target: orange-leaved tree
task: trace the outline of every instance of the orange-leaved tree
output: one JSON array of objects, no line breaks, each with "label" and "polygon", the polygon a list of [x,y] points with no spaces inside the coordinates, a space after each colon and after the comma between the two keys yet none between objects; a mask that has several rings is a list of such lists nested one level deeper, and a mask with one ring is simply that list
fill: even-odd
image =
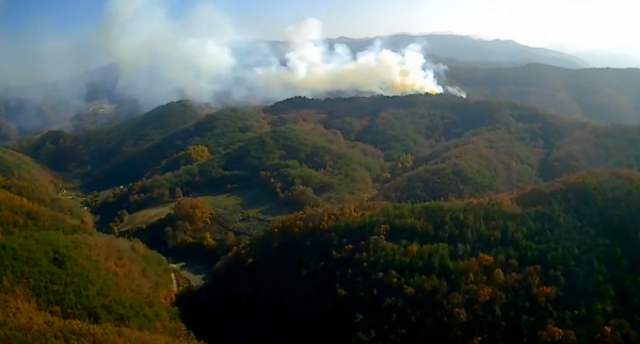
[{"label": "orange-leaved tree", "polygon": [[205,201],[200,198],[182,198],[174,205],[173,214],[176,223],[182,223],[188,232],[197,231],[203,229],[210,224],[211,219],[215,213]]}]

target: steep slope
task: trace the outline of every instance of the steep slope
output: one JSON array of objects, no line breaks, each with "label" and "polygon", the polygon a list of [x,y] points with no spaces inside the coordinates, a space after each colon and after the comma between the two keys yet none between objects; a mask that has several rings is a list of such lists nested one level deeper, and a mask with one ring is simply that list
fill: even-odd
[{"label": "steep slope", "polygon": [[88,212],[82,209],[80,205],[66,196],[60,194],[64,191],[61,187],[62,182],[57,178],[28,157],[8,149],[0,148],[0,217],[2,221],[0,232],[4,234],[13,232],[29,230],[58,230],[67,233],[91,232],[93,224],[92,218]]},{"label": "steep slope", "polygon": [[519,193],[487,199],[411,205],[374,205],[312,210],[281,219],[261,236],[226,257],[214,270],[205,286],[183,301],[184,310],[189,312],[194,330],[206,341],[232,343],[262,341],[286,343],[395,343],[418,342],[449,343],[520,343],[524,342],[601,343],[638,343],[640,301],[634,295],[639,286],[637,217],[640,191],[640,174],[627,171],[596,171],[564,179]]},{"label": "steep slope", "polygon": [[99,235],[65,236],[58,232],[39,232],[3,236],[0,240],[0,274],[4,277],[0,286],[0,339],[4,342],[26,342],[35,343],[68,342],[72,339],[85,341],[92,337],[93,342],[106,342],[140,340],[147,343],[153,340],[170,343],[185,343],[193,341],[178,318],[177,310],[170,306],[176,293],[173,289],[168,265],[162,257],[148,250],[141,244]]},{"label": "steep slope", "polygon": [[640,124],[640,101],[634,92],[640,85],[640,69],[586,69],[572,70],[538,64],[531,64],[522,67],[512,68],[467,68],[451,67],[447,73],[448,79],[465,90],[469,97],[478,97],[508,100],[539,107],[563,116],[589,119],[599,123]]},{"label": "steep slope", "polygon": [[172,306],[176,291],[171,278],[172,271],[164,259],[141,244],[96,233],[91,215],[65,192],[59,179],[29,158],[15,151],[0,148],[0,277],[0,343],[57,343],[80,342],[110,343],[117,342],[189,343],[194,341],[181,322],[176,309]]}]

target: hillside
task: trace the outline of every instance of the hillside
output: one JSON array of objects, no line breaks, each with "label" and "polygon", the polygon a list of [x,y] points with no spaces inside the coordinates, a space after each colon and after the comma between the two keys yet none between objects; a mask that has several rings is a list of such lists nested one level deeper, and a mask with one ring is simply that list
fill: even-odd
[{"label": "hillside", "polygon": [[640,302],[635,295],[639,287],[637,218],[640,190],[640,174],[627,171],[594,171],[517,193],[493,198],[409,205],[378,204],[311,210],[276,221],[264,234],[227,256],[213,271],[205,286],[182,300],[190,324],[199,336],[211,343],[239,343],[263,341],[285,343],[578,343],[638,343]]},{"label": "hillside", "polygon": [[379,97],[317,100],[294,98],[260,109],[223,109],[202,117],[194,105],[186,102],[172,103],[108,129],[99,129],[77,134],[54,132],[21,143],[22,150],[57,171],[81,180],[86,191],[102,190],[122,185],[128,186],[100,207],[103,219],[111,219],[117,211],[124,209],[131,213],[175,199],[176,189],[186,196],[201,196],[262,190],[260,199],[294,209],[321,203],[337,203],[375,198],[396,201],[422,201],[475,196],[487,193],[508,191],[517,187],[555,179],[592,168],[639,168],[640,153],[631,148],[640,144],[640,128],[596,125],[584,121],[564,119],[534,108],[501,101],[469,100],[446,96],[415,95],[403,97]]},{"label": "hillside", "polygon": [[82,342],[92,337],[95,343],[131,342],[148,343],[194,343],[179,320],[177,310],[170,306],[174,296],[169,268],[166,262],[160,255],[145,248],[142,244],[100,235],[65,236],[58,231],[5,235],[0,240],[0,270],[3,280],[0,290],[0,338],[1,342],[58,343]]},{"label": "hillside", "polygon": [[[126,94],[119,85],[122,81],[122,70],[118,64],[109,64],[102,67],[50,81],[27,85],[19,88],[8,88],[0,90],[0,143],[11,142],[20,136],[37,134],[49,130],[79,131],[116,123],[142,113],[138,100],[131,94]],[[386,47],[398,52],[415,42],[425,45],[429,60],[452,67],[513,67],[522,66],[528,63],[539,63],[567,68],[585,68],[587,63],[571,55],[552,50],[525,46],[512,41],[476,39],[466,36],[430,34],[426,35],[399,34],[395,35],[357,39],[345,37],[326,40],[329,45],[342,44],[347,45],[354,53],[363,51],[372,46],[375,40],[382,40]],[[263,58],[283,59],[288,47],[285,42],[273,41],[237,41],[228,46],[240,61],[245,61],[247,56],[255,55]],[[217,105],[228,104],[230,100],[225,96],[218,95],[215,101]],[[232,93],[245,86],[231,84],[225,91]],[[265,56],[268,50],[273,56]]]},{"label": "hillside", "polygon": [[85,172],[85,169],[97,169],[116,160],[121,158],[123,152],[134,150],[141,150],[151,143],[186,125],[191,124],[200,116],[195,108],[187,100],[166,105],[143,115],[113,126],[85,131],[76,135],[67,133],[63,131],[50,131],[39,137],[37,141],[29,145],[27,153],[32,156],[37,156],[48,160],[40,160],[58,172]]},{"label": "hillside", "polygon": [[58,178],[29,158],[15,151],[0,148],[0,274],[2,278],[0,285],[0,343],[56,343],[85,342],[89,338],[95,343],[134,342],[139,343],[186,343],[195,342],[179,320],[177,309],[172,306],[176,291],[172,285],[171,270],[163,257],[147,249],[143,244],[96,233],[91,215],[78,203],[79,197],[69,196]]},{"label": "hillside", "polygon": [[[277,342],[282,343],[399,343],[403,342],[478,343],[564,342],[639,343],[640,303],[634,295],[640,286],[637,221],[640,183],[640,126],[605,125],[558,116],[543,110],[511,102],[427,95],[323,99],[293,98],[266,107],[211,109],[189,101],[173,102],[115,125],[74,133],[55,131],[21,140],[15,146],[33,158],[9,149],[0,149],[0,275],[0,342],[74,342],[94,338],[94,342],[193,343],[193,334],[207,343]],[[36,160],[76,183],[84,195],[64,190],[64,183]]]},{"label": "hillside", "polygon": [[67,195],[63,193],[62,182],[50,172],[46,170],[29,158],[17,152],[0,147],[0,217],[3,221],[0,227],[0,234],[19,232],[27,230],[57,230],[70,233],[85,233],[91,231],[93,224],[92,216]]},{"label": "hillside", "polygon": [[443,96],[430,97],[420,96],[403,97],[378,97],[366,99],[335,99],[316,101],[299,98],[273,105],[266,111],[280,116],[314,112],[326,128],[339,130],[346,139],[369,145],[381,151],[390,165],[388,169],[389,177],[381,182],[379,195],[386,199],[406,201],[414,200],[423,201],[450,197],[463,198],[488,192],[507,191],[518,186],[554,179],[591,168],[638,168],[640,155],[628,148],[637,145],[639,127],[601,126],[579,121],[566,120],[537,109],[506,102],[478,100],[464,100]]},{"label": "hillside", "polygon": [[585,118],[599,123],[640,124],[640,102],[634,90],[640,87],[640,69],[584,69],[572,70],[538,64],[531,64],[514,68],[478,68],[452,67],[446,72],[449,81],[462,87],[470,97],[508,100],[542,108],[559,115],[576,118]]},{"label": "hillside", "polygon": [[[607,126],[559,117],[538,109],[503,101],[469,100],[446,96],[417,95],[400,97],[341,98],[318,100],[297,97],[262,108],[226,108],[202,115],[195,104],[183,101],[162,106],[144,115],[113,127],[74,134],[50,133],[21,142],[22,149],[70,178],[77,179],[87,196],[85,202],[95,216],[98,229],[105,233],[137,239],[173,260],[187,263],[187,268],[200,278],[221,258],[244,241],[262,231],[273,218],[311,207],[330,206],[363,201],[419,202],[461,199],[508,192],[595,168],[627,168],[637,170],[640,166],[640,152],[633,148],[640,144],[640,127]],[[191,204],[182,215],[175,215],[181,204]]]}]

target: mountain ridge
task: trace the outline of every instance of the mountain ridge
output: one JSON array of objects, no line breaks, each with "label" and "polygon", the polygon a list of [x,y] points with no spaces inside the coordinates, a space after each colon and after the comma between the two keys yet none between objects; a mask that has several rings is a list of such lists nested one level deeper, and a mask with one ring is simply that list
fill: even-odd
[{"label": "mountain ridge", "polygon": [[630,68],[623,69],[609,68],[568,69],[536,63],[532,63],[521,67],[503,68],[481,68],[453,67],[449,68],[447,77],[454,85],[463,85],[470,97],[508,100],[542,108],[559,115],[576,118],[585,118],[599,123],[640,124],[640,103],[633,90],[640,86],[640,69]]},{"label": "mountain ridge", "polygon": [[[413,43],[424,44],[426,53],[438,59],[456,58],[464,61],[476,59],[481,61],[503,63],[515,60],[519,60],[556,65],[567,68],[581,68],[588,67],[587,63],[572,55],[551,49],[536,47],[530,47],[511,40],[489,40],[473,38],[469,36],[459,35],[429,34],[392,34],[394,35],[377,36],[362,38],[343,37],[327,39],[327,43],[331,45],[340,44],[345,44],[354,52],[363,50],[372,46],[375,41],[379,40],[383,43],[383,47],[398,51]],[[282,41],[264,41],[280,54],[286,43]]]},{"label": "mountain ridge", "polygon": [[[19,141],[16,147],[33,158],[0,148],[0,274],[0,341],[61,342],[56,338],[151,343],[195,343],[194,337],[212,343],[268,341],[291,343],[399,343],[406,342],[511,343],[520,341],[609,342],[637,343],[640,302],[634,295],[640,284],[636,218],[640,184],[640,126],[606,125],[556,115],[545,110],[508,101],[458,98],[449,94],[312,99],[298,96],[263,107],[211,108],[186,100],[168,103],[118,124],[70,133],[54,131]],[[81,213],[69,212],[69,220],[50,213],[63,204],[89,208],[95,218],[82,231],[70,225]],[[60,181],[37,161],[47,165],[86,194],[73,200],[56,190]]]}]

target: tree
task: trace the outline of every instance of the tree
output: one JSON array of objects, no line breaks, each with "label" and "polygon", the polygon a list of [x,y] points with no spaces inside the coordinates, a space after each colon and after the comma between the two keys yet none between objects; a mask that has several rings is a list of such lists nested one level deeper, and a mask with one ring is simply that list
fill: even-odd
[{"label": "tree", "polygon": [[203,243],[206,248],[214,250],[217,246],[217,244],[213,238],[213,237],[210,232],[206,232],[203,237]]},{"label": "tree", "polygon": [[186,154],[191,158],[194,163],[201,162],[210,159],[212,156],[209,150],[206,146],[202,145],[190,145],[186,150]]},{"label": "tree", "polygon": [[400,157],[396,163],[396,166],[398,170],[404,170],[409,168],[413,165],[414,161],[414,156],[410,154],[406,153],[401,156]]},{"label": "tree", "polygon": [[173,215],[176,222],[183,222],[186,226],[186,233],[203,229],[210,223],[211,218],[214,214],[214,212],[205,201],[199,198],[181,198],[175,205],[173,211]]}]

